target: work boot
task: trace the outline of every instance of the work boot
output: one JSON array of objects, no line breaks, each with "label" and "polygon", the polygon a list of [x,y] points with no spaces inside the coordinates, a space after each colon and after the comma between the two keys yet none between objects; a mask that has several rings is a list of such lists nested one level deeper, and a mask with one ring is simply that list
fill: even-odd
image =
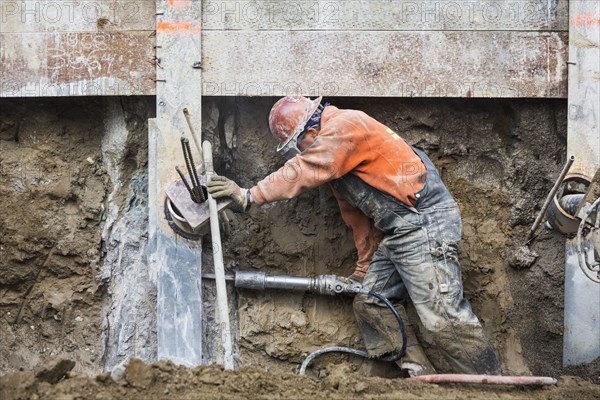
[{"label": "work boot", "polygon": [[436,374],[436,372],[434,368],[428,360],[422,364],[418,364],[410,361],[405,361],[405,358],[403,358],[395,363],[401,368],[401,372],[402,376],[407,378],[411,377]]}]

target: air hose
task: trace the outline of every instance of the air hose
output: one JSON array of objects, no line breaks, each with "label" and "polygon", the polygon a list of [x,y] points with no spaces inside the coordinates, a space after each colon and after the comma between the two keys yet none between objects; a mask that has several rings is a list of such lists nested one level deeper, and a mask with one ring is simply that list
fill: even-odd
[{"label": "air hose", "polygon": [[386,298],[380,294],[372,291],[361,291],[360,294],[366,294],[376,298],[385,304],[391,311],[398,322],[402,337],[402,344],[401,348],[398,352],[378,357],[370,357],[367,351],[346,347],[336,346],[324,347],[310,354],[303,362],[300,369],[300,375],[304,375],[307,367],[317,357],[323,354],[335,352],[346,353],[355,355],[380,361],[393,362],[402,358],[406,354],[407,340],[407,333],[403,322],[399,314],[391,302]]}]

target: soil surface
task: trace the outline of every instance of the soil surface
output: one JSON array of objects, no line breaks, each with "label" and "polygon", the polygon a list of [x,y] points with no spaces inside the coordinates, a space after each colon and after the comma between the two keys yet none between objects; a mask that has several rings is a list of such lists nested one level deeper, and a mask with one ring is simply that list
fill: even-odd
[{"label": "soil surface", "polygon": [[224,371],[218,366],[203,366],[192,369],[176,366],[169,362],[160,362],[148,366],[134,358],[116,382],[106,373],[90,378],[74,373],[66,373],[65,379],[55,384],[50,383],[47,375],[36,372],[19,372],[0,377],[0,397],[5,400],[30,399],[58,399],[65,400],[88,399],[107,400],[116,398],[139,399],[229,399],[234,398],[257,399],[297,399],[316,398],[339,399],[479,399],[486,400],[501,399],[514,400],[569,399],[573,400],[596,399],[600,396],[600,387],[580,378],[562,377],[555,386],[535,387],[464,385],[440,385],[428,384],[402,379],[369,378],[359,375],[347,364],[325,371],[320,379],[289,373],[270,372],[256,367],[244,367],[234,371]]}]

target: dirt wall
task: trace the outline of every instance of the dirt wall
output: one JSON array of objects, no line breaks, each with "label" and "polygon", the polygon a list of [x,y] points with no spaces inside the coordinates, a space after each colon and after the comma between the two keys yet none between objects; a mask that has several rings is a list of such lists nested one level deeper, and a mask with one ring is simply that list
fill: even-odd
[{"label": "dirt wall", "polygon": [[[531,270],[513,270],[506,262],[510,247],[521,242],[565,161],[566,131],[566,102],[541,100],[477,100],[359,99],[341,98],[329,100],[338,107],[361,109],[391,127],[410,143],[426,150],[441,172],[442,177],[460,205],[464,227],[460,259],[463,269],[465,293],[482,321],[502,361],[504,373],[561,375],[564,240],[559,234],[543,231],[532,247],[541,256]],[[346,275],[352,272],[355,254],[350,233],[344,226],[329,188],[323,187],[301,195],[296,199],[252,209],[247,215],[236,215],[232,220],[232,234],[226,241],[225,254],[238,268],[296,275],[331,273]],[[361,340],[351,312],[351,298],[332,298],[274,291],[266,293],[241,292],[239,297],[241,364],[264,364],[274,369],[289,370],[308,353],[326,344],[342,344],[361,347]],[[217,171],[237,180],[242,186],[249,187],[284,163],[277,154],[265,120],[275,99],[220,99],[205,100],[204,136],[217,144]],[[382,373],[381,367],[362,363],[366,373]],[[597,366],[586,371],[589,376],[599,375]],[[430,349],[431,358],[440,358]]]},{"label": "dirt wall", "polygon": [[50,100],[4,100],[0,101],[0,191],[2,195],[0,205],[0,339],[0,372],[31,368],[47,357],[63,353],[76,361],[82,370],[93,371],[97,369],[103,295],[102,288],[95,279],[101,267],[101,234],[105,200],[111,184],[103,168],[100,146],[103,134],[101,101],[70,99]]},{"label": "dirt wall", "polygon": [[[80,371],[99,370],[136,355],[149,361],[154,354],[152,286],[140,286],[129,294],[123,291],[135,282],[144,282],[144,231],[146,149],[144,119],[153,113],[151,102],[123,103],[124,128],[129,140],[116,140],[119,150],[111,155],[108,136],[106,103],[92,99],[45,99],[41,100],[0,100],[0,280],[0,372],[29,369],[51,354],[62,354],[77,360]],[[566,101],[482,100],[359,99],[329,99],[338,107],[362,109],[429,153],[461,207],[464,227],[461,255],[465,291],[500,356],[506,373],[561,375],[564,238],[544,231],[532,246],[541,256],[531,270],[512,270],[506,263],[507,249],[522,239],[565,160],[566,128]],[[331,192],[325,186],[289,201],[253,208],[246,215],[231,215],[229,236],[223,242],[228,267],[296,275],[331,273],[346,275],[354,269],[355,253],[350,232],[344,227]],[[275,371],[293,371],[306,354],[324,345],[343,344],[361,348],[361,339],[351,311],[351,298],[317,296],[273,291],[264,293],[240,292],[237,298],[241,365],[260,365]],[[265,123],[274,98],[208,98],[204,99],[203,136],[214,143],[216,170],[249,187],[283,164]],[[376,365],[353,359],[352,363],[361,374],[394,375],[387,365]],[[582,376],[599,377],[597,365],[575,370]],[[343,358],[328,357],[316,362],[317,370]],[[206,239],[204,254],[210,253],[210,241]]]}]

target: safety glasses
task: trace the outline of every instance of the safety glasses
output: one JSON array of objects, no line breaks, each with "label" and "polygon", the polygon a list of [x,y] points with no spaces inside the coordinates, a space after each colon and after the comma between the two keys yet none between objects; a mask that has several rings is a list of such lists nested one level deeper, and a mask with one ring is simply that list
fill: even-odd
[{"label": "safety glasses", "polygon": [[298,143],[304,136],[307,133],[305,129],[295,134],[288,142],[284,144],[280,144],[277,148],[277,152],[288,160],[292,159],[292,158],[301,153],[297,145]]}]

